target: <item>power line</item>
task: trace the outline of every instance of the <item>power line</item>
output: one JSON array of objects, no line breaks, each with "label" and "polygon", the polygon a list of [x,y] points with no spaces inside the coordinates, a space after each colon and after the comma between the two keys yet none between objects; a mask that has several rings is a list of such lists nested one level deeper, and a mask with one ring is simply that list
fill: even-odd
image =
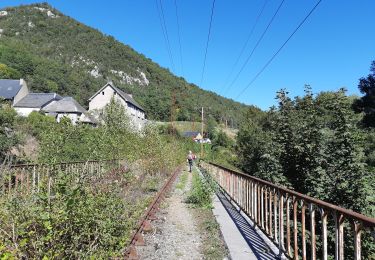
[{"label": "power line", "polygon": [[236,99],[244,93],[253,83],[268,66],[280,52],[289,41],[299,29],[305,22],[308,18],[315,10],[321,2],[323,0],[319,0],[316,4],[310,11],[306,16],[299,24],[296,28],[283,44],[281,46],[273,55],[268,61],[262,68],[255,76],[246,86],[237,96]]},{"label": "power line", "polygon": [[208,35],[207,39],[205,52],[203,66],[201,77],[200,83],[200,87],[202,85],[203,81],[204,74],[205,70],[207,54],[210,37],[212,24],[212,23],[214,11],[215,3],[216,0],[213,0],[211,10],[211,15],[210,19]]},{"label": "power line", "polygon": [[[256,20],[252,28],[249,33],[245,42],[239,54],[228,75],[225,82],[224,87],[228,85],[230,77],[231,77],[234,71],[234,70],[243,54],[249,42],[250,38],[251,38],[258,23],[268,2],[268,0],[265,0],[263,5],[260,10],[260,11],[257,16]],[[227,87],[223,95],[225,95],[228,89]]]},{"label": "power line", "polygon": [[180,56],[181,70],[183,76],[184,74],[183,60],[182,55],[182,49],[180,33],[180,28],[178,12],[177,4],[177,0],[174,0],[175,10],[177,22],[178,36],[179,48]]},{"label": "power line", "polygon": [[228,89],[230,89],[237,80],[240,75],[248,63],[253,54],[259,45],[274,20],[282,6],[285,0],[282,0],[277,9],[273,15],[267,26],[263,32],[261,36],[258,40],[252,51],[243,64],[241,68],[229,86]]},{"label": "power line", "polygon": [[[159,18],[160,23],[162,28],[163,34],[167,49],[168,54],[171,64],[173,70],[175,70],[174,61],[173,62],[173,57],[169,40],[168,33],[166,25],[165,18],[164,14],[163,7],[161,0],[156,0],[156,2]],[[160,3],[160,8],[159,6]]]}]

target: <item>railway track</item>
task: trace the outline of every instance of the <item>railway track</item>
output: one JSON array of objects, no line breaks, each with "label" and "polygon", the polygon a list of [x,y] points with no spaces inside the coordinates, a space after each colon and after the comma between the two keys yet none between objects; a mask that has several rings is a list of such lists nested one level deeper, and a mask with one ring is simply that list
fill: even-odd
[{"label": "railway track", "polygon": [[160,203],[162,202],[166,195],[170,190],[179,173],[180,173],[182,168],[180,165],[174,172],[171,176],[157,193],[154,198],[152,202],[147,209],[140,219],[134,232],[131,237],[131,239],[125,251],[125,259],[132,260],[140,259],[139,258],[136,248],[136,246],[141,246],[145,244],[142,232],[145,231],[151,231],[152,229],[150,222],[151,221],[156,219],[155,214],[158,211]]}]

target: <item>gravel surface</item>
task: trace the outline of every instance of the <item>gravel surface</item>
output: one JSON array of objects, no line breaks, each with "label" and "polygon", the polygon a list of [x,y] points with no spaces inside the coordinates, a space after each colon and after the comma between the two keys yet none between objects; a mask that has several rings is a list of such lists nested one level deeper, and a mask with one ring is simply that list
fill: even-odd
[{"label": "gravel surface", "polygon": [[137,247],[138,254],[141,259],[167,259],[184,259],[188,260],[203,259],[199,249],[202,243],[200,235],[196,227],[197,225],[192,212],[188,205],[184,203],[184,200],[191,187],[192,173],[189,173],[187,182],[183,190],[175,189],[175,185],[180,181],[178,179],[174,185],[171,193],[168,198],[164,201],[164,205],[157,214],[157,220],[152,221],[153,230],[145,235],[145,239],[146,245]]}]

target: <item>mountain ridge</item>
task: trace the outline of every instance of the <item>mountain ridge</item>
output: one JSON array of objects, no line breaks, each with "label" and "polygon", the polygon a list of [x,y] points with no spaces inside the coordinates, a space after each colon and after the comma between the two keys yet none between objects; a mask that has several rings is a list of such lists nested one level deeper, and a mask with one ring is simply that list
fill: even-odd
[{"label": "mountain ridge", "polygon": [[120,42],[114,38],[84,24],[62,13],[46,3],[3,8],[0,12],[0,63],[4,64],[10,69],[14,70],[27,80],[33,91],[42,92],[56,92],[74,97],[82,104],[87,105],[87,99],[108,81],[113,81],[116,86],[133,95],[145,109],[150,119],[161,120],[195,120],[200,117],[198,106],[210,107],[209,115],[217,121],[225,119],[232,120],[237,124],[241,121],[243,112],[249,108],[259,109],[255,107],[242,104],[233,100],[222,97],[211,91],[204,90],[193,84],[187,82],[184,78],[174,75],[168,70],[135,50],[130,46]]}]

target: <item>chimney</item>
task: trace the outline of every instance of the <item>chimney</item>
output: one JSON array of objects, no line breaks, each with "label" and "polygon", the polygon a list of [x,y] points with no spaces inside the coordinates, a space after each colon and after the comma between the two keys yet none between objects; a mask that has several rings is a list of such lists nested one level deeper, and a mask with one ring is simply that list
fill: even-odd
[{"label": "chimney", "polygon": [[133,95],[129,93],[128,92],[128,97],[129,95],[132,99],[133,97]]}]

